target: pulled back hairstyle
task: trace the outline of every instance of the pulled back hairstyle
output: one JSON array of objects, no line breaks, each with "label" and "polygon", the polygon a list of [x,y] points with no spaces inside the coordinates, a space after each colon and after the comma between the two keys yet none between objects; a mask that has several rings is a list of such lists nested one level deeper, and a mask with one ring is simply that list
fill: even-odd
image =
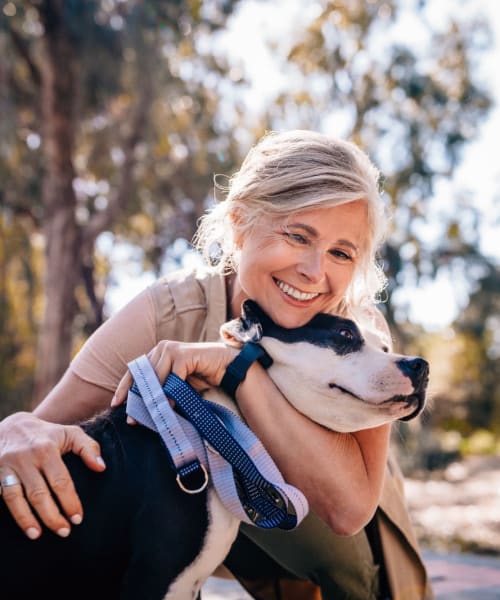
[{"label": "pulled back hairstyle", "polygon": [[379,191],[379,172],[364,152],[352,143],[330,136],[306,130],[294,130],[285,132],[269,132],[249,152],[242,164],[241,169],[230,178],[228,187],[217,186],[227,192],[226,198],[212,207],[200,220],[194,243],[209,264],[220,272],[227,273],[238,269],[238,251],[235,241],[248,235],[261,218],[285,218],[298,211],[331,207],[357,200],[366,202],[368,210],[368,229],[362,254],[352,281],[338,312],[347,316],[356,312],[356,308],[372,305],[386,284],[386,279],[376,261],[376,252],[386,235],[387,219]]}]

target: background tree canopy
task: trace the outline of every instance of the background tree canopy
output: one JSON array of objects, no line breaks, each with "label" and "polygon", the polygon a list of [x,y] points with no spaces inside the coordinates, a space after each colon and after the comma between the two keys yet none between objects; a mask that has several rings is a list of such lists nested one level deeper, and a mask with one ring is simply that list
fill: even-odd
[{"label": "background tree canopy", "polygon": [[[461,190],[443,204],[437,191],[452,178],[467,147],[478,135],[492,104],[488,89],[473,75],[491,40],[487,24],[482,18],[450,18],[435,26],[422,0],[411,5],[411,12],[427,42],[417,46],[404,39],[408,1],[373,0],[369,2],[329,1],[307,6],[296,21],[292,40],[268,32],[254,40],[255,50],[270,43],[275,67],[269,66],[269,88],[258,108],[253,100],[251,83],[245,74],[249,63],[235,60],[231,45],[223,42],[236,16],[255,0],[181,0],[165,2],[122,0],[13,0],[4,3],[0,17],[0,191],[2,235],[0,245],[0,410],[3,415],[38,402],[64,371],[72,354],[106,315],[103,311],[106,289],[116,275],[113,264],[96,243],[104,238],[127,248],[140,248],[141,267],[158,275],[179,255],[180,240],[190,240],[198,217],[213,199],[213,173],[231,174],[254,140],[267,129],[312,128],[344,135],[362,146],[383,170],[385,196],[393,211],[393,229],[381,256],[390,284],[384,308],[401,351],[424,353],[432,362],[433,407],[426,426],[459,434],[450,452],[476,450],[500,452],[499,338],[497,333],[500,316],[498,259],[484,253],[480,236],[486,217],[474,188]],[[410,321],[410,306],[401,290],[414,290],[444,277],[455,286],[460,312],[454,323],[443,331],[430,332]],[[273,69],[287,81],[280,89],[273,87]],[[411,447],[411,430],[405,427],[399,431]],[[483,430],[482,447],[474,447],[474,435]]]}]

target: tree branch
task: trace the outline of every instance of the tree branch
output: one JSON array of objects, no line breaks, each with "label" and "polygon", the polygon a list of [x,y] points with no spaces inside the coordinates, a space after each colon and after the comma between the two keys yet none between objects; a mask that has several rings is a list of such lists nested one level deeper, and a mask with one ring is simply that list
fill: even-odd
[{"label": "tree branch", "polygon": [[11,26],[8,30],[13,43],[20,57],[24,60],[27,65],[31,75],[31,79],[37,88],[40,88],[41,84],[41,76],[39,68],[32,59],[25,39]]}]

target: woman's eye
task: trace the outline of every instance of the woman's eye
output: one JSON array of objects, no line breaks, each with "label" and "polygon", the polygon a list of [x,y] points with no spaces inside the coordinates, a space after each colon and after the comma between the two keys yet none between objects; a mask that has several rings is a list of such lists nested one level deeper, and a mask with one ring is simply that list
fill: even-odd
[{"label": "woman's eye", "polygon": [[350,255],[343,251],[338,249],[336,249],[331,251],[331,254],[335,257],[345,261],[350,261],[353,259]]},{"label": "woman's eye", "polygon": [[298,233],[289,232],[285,232],[284,235],[289,239],[298,243],[303,244],[307,244],[308,241],[306,237]]}]

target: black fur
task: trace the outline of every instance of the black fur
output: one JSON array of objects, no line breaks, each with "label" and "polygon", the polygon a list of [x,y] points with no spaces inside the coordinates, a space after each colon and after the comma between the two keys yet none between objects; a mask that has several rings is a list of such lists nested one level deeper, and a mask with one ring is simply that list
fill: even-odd
[{"label": "black fur", "polygon": [[0,596],[6,600],[26,600],[36,598],[49,598],[53,600],[158,600],[164,597],[171,581],[187,566],[193,562],[201,550],[208,524],[207,499],[206,491],[196,495],[188,495],[179,489],[161,438],[145,428],[126,424],[125,407],[120,407],[84,425],[84,429],[99,442],[107,468],[100,474],[88,469],[79,457],[69,454],[64,457],[84,508],[84,519],[81,525],[73,527],[69,538],[61,538],[46,529],[36,541],[29,540],[14,522],[4,503],[0,501]]},{"label": "black fur", "polygon": [[243,303],[242,311],[243,315],[242,320],[248,330],[252,325],[260,324],[262,335],[272,337],[290,344],[300,342],[306,342],[324,348],[331,348],[336,354],[340,356],[359,351],[365,343],[357,326],[352,320],[329,314],[319,314],[314,317],[306,324],[300,327],[287,329],[276,325],[262,310],[254,301],[248,300]]}]

